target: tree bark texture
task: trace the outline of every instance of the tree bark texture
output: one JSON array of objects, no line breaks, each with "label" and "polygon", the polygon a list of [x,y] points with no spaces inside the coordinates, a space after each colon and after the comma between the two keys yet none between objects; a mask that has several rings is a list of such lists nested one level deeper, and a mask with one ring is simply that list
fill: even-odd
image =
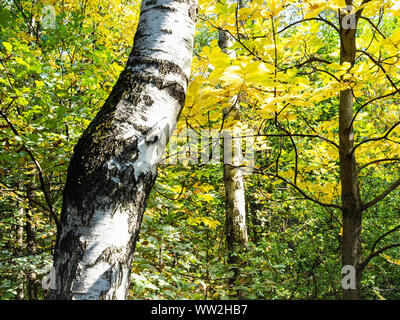
[{"label": "tree bark texture", "polygon": [[[22,224],[25,218],[25,210],[23,202],[22,201],[19,205],[18,210],[17,220],[19,224],[16,235],[17,253],[19,255],[23,255],[24,253],[24,228]],[[17,300],[23,300],[25,299],[24,278],[24,273],[20,273],[17,277],[17,280],[19,284],[17,291]]]},{"label": "tree bark texture", "polygon": [[147,199],[156,177],[156,169],[162,152],[175,126],[185,100],[185,94],[190,73],[197,6],[197,0],[143,0],[139,22],[132,50],[125,68],[103,106],[77,143],[69,168],[63,196],[63,204],[54,257],[54,265],[56,276],[56,288],[51,290],[50,299],[127,299],[132,260]]},{"label": "tree bark texture", "polygon": [[[26,185],[27,193],[27,197],[29,200],[29,209],[25,209],[26,219],[25,224],[26,242],[27,254],[32,255],[36,250],[36,234],[32,219],[32,211],[33,207],[30,200],[33,197],[32,192],[32,185],[29,181]],[[27,290],[29,300],[37,300],[38,286],[37,275],[35,271],[28,269],[27,272]]]},{"label": "tree bark texture", "polygon": [[[361,233],[362,211],[362,205],[357,175],[357,166],[355,156],[353,151],[354,145],[354,137],[352,120],[354,115],[353,106],[353,95],[352,90],[348,89],[340,92],[339,115],[339,148],[340,168],[341,190],[343,231],[342,248],[342,264],[354,266],[357,271],[361,261]],[[341,27],[340,42],[340,56],[341,64],[347,62],[354,66],[356,54],[356,25],[354,29]],[[361,287],[361,273],[357,272],[356,285],[356,289],[343,289],[343,299],[349,300],[360,299]],[[353,5],[353,1],[346,0],[347,5]],[[344,14],[341,14],[340,21],[343,21]],[[356,14],[359,19],[360,12]]]},{"label": "tree bark texture", "polygon": [[[245,250],[248,240],[246,221],[246,209],[244,181],[242,169],[238,167],[242,164],[242,160],[240,140],[225,135],[224,148],[224,177],[226,212],[225,215],[225,233],[228,252],[228,263],[234,266],[234,275],[230,280],[230,285],[234,285],[234,283],[239,277],[239,268],[242,263],[241,259],[238,255],[238,252]],[[232,58],[236,55],[235,51],[229,49],[233,44],[233,39],[227,31],[220,30],[218,43],[222,51]],[[224,118],[235,117],[240,117],[240,111],[238,106],[237,95],[231,98],[232,105],[224,110]],[[244,298],[243,293],[238,291],[237,296],[240,300]],[[226,4],[231,4],[233,1],[227,1]]]}]

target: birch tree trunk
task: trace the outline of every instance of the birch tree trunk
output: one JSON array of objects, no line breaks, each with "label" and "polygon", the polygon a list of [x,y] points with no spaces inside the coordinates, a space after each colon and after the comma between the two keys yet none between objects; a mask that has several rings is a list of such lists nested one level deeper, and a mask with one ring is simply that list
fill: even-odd
[{"label": "birch tree trunk", "polygon": [[[242,171],[239,167],[242,163],[241,147],[239,139],[225,135],[224,142],[224,178],[225,194],[226,210],[225,231],[228,254],[228,263],[235,266],[233,270],[235,275],[230,279],[230,285],[234,285],[234,283],[239,277],[239,270],[242,261],[237,253],[246,248],[248,241],[246,222],[246,210],[244,181]],[[219,30],[219,45],[222,51],[227,54],[233,59],[236,55],[235,51],[231,51],[227,49],[233,45],[233,39],[228,32]],[[238,105],[238,95],[231,98],[232,105],[223,111],[225,119],[232,117],[240,117],[240,111]],[[237,299],[245,299],[244,294],[239,290],[237,293]],[[233,1],[226,1],[226,4],[231,4]]]},{"label": "birch tree trunk", "polygon": [[[340,92],[339,115],[339,152],[340,164],[341,192],[343,224],[342,265],[351,265],[357,271],[361,262],[361,233],[362,211],[362,205],[357,175],[357,166],[355,156],[352,151],[354,147],[353,118],[353,95],[352,90],[348,89]],[[346,16],[342,13],[340,18],[341,26],[341,43],[340,58],[341,64],[347,62],[354,66],[356,54],[356,25],[348,28],[343,27],[342,19]],[[361,287],[361,272],[356,272],[356,289],[343,289],[343,299],[360,299]],[[346,4],[352,6],[354,0],[346,0]],[[356,24],[361,13],[359,10],[356,15]]]},{"label": "birch tree trunk", "polygon": [[125,68],[105,103],[76,145],[69,168],[63,196],[63,204],[54,257],[54,266],[56,275],[55,288],[51,290],[50,299],[126,299],[128,291],[133,254],[148,196],[155,180],[158,161],[178,118],[184,103],[191,65],[195,23],[197,11],[197,0],[143,0],[138,28],[134,40],[134,45]]},{"label": "birch tree trunk", "polygon": [[[16,238],[17,250],[17,254],[19,255],[23,255],[24,253],[24,238],[23,236],[24,228],[22,225],[23,222],[25,217],[25,211],[23,202],[21,201],[18,208],[17,220],[19,225],[17,229]],[[24,273],[20,273],[17,277],[19,285],[17,291],[17,300],[24,300],[25,298],[24,281]]]}]

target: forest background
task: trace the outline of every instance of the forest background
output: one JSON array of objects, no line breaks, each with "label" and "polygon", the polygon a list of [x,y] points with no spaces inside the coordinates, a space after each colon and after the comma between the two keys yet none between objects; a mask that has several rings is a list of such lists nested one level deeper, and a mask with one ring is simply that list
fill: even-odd
[{"label": "forest background", "polygon": [[[241,262],[233,267],[226,232],[226,182],[223,163],[190,161],[185,158],[186,140],[177,141],[184,153],[178,162],[160,164],[158,177],[147,204],[131,274],[130,299],[233,299],[239,297],[250,299],[340,299],[342,295],[343,237],[348,229],[353,235],[356,229],[344,227],[347,207],[344,195],[347,189],[345,160],[341,155],[341,92],[351,92],[354,102],[350,124],[354,129],[354,144],[350,152],[354,167],[349,179],[356,184],[360,199],[360,239],[361,299],[400,299],[399,173],[400,153],[399,144],[400,6],[398,1],[359,1],[345,11],[346,2],[341,0],[278,1],[274,0],[227,2],[201,0],[199,6],[191,79],[176,133],[189,129],[198,133],[234,129],[241,133],[252,132],[255,161],[251,163],[252,170],[243,176],[245,199],[247,240],[236,250]],[[0,4],[0,274],[0,299],[43,299],[42,278],[49,272],[68,164],[78,139],[104,102],[124,67],[130,52],[140,11],[140,2],[125,0],[84,0],[46,1],[2,0]],[[356,45],[354,61],[343,61],[341,46],[357,15],[358,22],[354,36]],[[235,97],[235,116],[227,116],[225,111]],[[233,40],[228,48],[221,46],[221,33]]]}]

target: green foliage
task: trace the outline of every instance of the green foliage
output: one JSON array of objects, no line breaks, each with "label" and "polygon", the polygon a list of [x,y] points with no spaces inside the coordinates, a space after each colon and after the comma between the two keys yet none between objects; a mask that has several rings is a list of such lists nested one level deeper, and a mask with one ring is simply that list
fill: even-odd
[{"label": "green foliage", "polygon": [[[0,106],[2,113],[0,124],[0,182],[1,192],[0,197],[1,211],[0,222],[2,230],[0,264],[1,297],[7,299],[28,295],[29,287],[27,276],[32,272],[38,274],[34,286],[41,296],[41,279],[51,266],[51,251],[55,241],[55,220],[50,211],[59,212],[62,204],[62,188],[66,178],[66,170],[77,140],[96,112],[104,102],[123,67],[131,46],[138,15],[138,4],[134,1],[115,1],[100,5],[95,1],[62,2],[54,1],[15,1],[11,4],[0,2]],[[55,8],[56,18],[54,28],[43,29],[40,22],[43,7],[50,4]],[[34,239],[27,241],[29,232],[34,232]],[[24,211],[22,216],[18,214],[22,207]],[[43,181],[38,177],[41,170]],[[30,227],[25,226],[29,219]]]},{"label": "green foliage", "polygon": [[[399,55],[400,36],[398,14],[389,1],[372,1],[364,11],[387,37],[373,33],[373,26],[366,20],[361,21],[358,31],[358,46],[387,62],[385,73],[361,53],[353,70],[339,63],[338,39],[334,28],[320,20],[337,21],[337,9],[344,1],[247,1],[244,7],[205,0],[200,2],[200,8],[191,79],[185,106],[178,124],[178,131],[189,126],[194,129],[253,128],[258,132],[255,171],[245,179],[249,243],[247,249],[236,252],[244,263],[240,267],[240,276],[233,285],[228,285],[235,268],[228,263],[225,239],[225,194],[222,164],[161,164],[158,178],[148,201],[132,268],[130,299],[233,299],[236,291],[241,290],[250,299],[341,299],[341,212],[335,207],[340,205],[339,157],[334,145],[338,143],[338,92],[350,85],[355,94],[357,107],[388,93],[391,85],[387,78],[399,79]],[[26,1],[0,2],[0,191],[0,299],[29,298],[31,274],[35,272],[37,293],[33,298],[44,298],[39,282],[50,267],[56,232],[55,220],[62,206],[62,190],[69,161],[78,138],[104,102],[123,67],[131,46],[138,16],[139,4],[135,1]],[[398,129],[392,131],[390,139],[373,139],[385,134],[398,118],[398,94],[365,106],[355,120],[355,142],[362,143],[356,154],[360,169],[359,176],[363,200],[369,201],[389,187],[399,169]],[[366,299],[400,299],[399,250],[396,246],[371,260],[364,272],[362,297]],[[364,213],[362,238],[364,257],[368,255],[378,238],[398,225],[400,191],[396,190]],[[235,36],[236,59],[229,57],[218,48],[218,31],[221,27]],[[240,97],[241,119],[222,122],[222,111],[236,94]],[[56,10],[55,29],[40,29],[41,9],[50,3]],[[400,241],[399,231],[391,233],[376,245],[377,249]],[[302,19],[321,18],[293,24]],[[288,133],[300,134],[291,140]],[[394,160],[374,163],[382,158]],[[389,13],[380,16],[379,8]],[[349,81],[337,81],[340,76]],[[326,208],[319,204],[334,204]]]}]

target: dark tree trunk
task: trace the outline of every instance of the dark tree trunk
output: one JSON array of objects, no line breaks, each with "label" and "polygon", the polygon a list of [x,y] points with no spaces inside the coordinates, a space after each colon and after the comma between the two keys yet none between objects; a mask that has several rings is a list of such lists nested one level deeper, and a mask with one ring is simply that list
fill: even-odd
[{"label": "dark tree trunk", "polygon": [[[353,108],[353,95],[351,90],[349,89],[340,92],[339,117],[339,147],[341,190],[343,231],[342,254],[342,265],[352,265],[357,271],[361,260],[361,236],[362,206],[357,175],[357,165],[353,151],[354,145],[354,137],[352,120],[354,115]],[[356,25],[353,29],[341,27],[340,56],[341,64],[348,62],[352,66],[354,65],[356,53]],[[361,287],[361,274],[357,272],[356,289],[343,289],[343,299],[360,299]],[[347,5],[353,5],[353,1],[346,0]],[[344,15],[341,15],[340,22],[343,21]],[[360,13],[359,11],[357,19]]]},{"label": "dark tree trunk", "polygon": [[[29,209],[25,210],[25,220],[26,218],[25,224],[26,242],[27,254],[32,255],[36,250],[36,237],[35,228],[32,221],[32,210],[33,206],[30,200],[33,197],[32,192],[32,184],[28,182],[26,186],[27,190],[27,196],[29,203]],[[37,300],[37,287],[38,285],[36,272],[33,270],[27,270],[27,295],[29,300]]]}]

